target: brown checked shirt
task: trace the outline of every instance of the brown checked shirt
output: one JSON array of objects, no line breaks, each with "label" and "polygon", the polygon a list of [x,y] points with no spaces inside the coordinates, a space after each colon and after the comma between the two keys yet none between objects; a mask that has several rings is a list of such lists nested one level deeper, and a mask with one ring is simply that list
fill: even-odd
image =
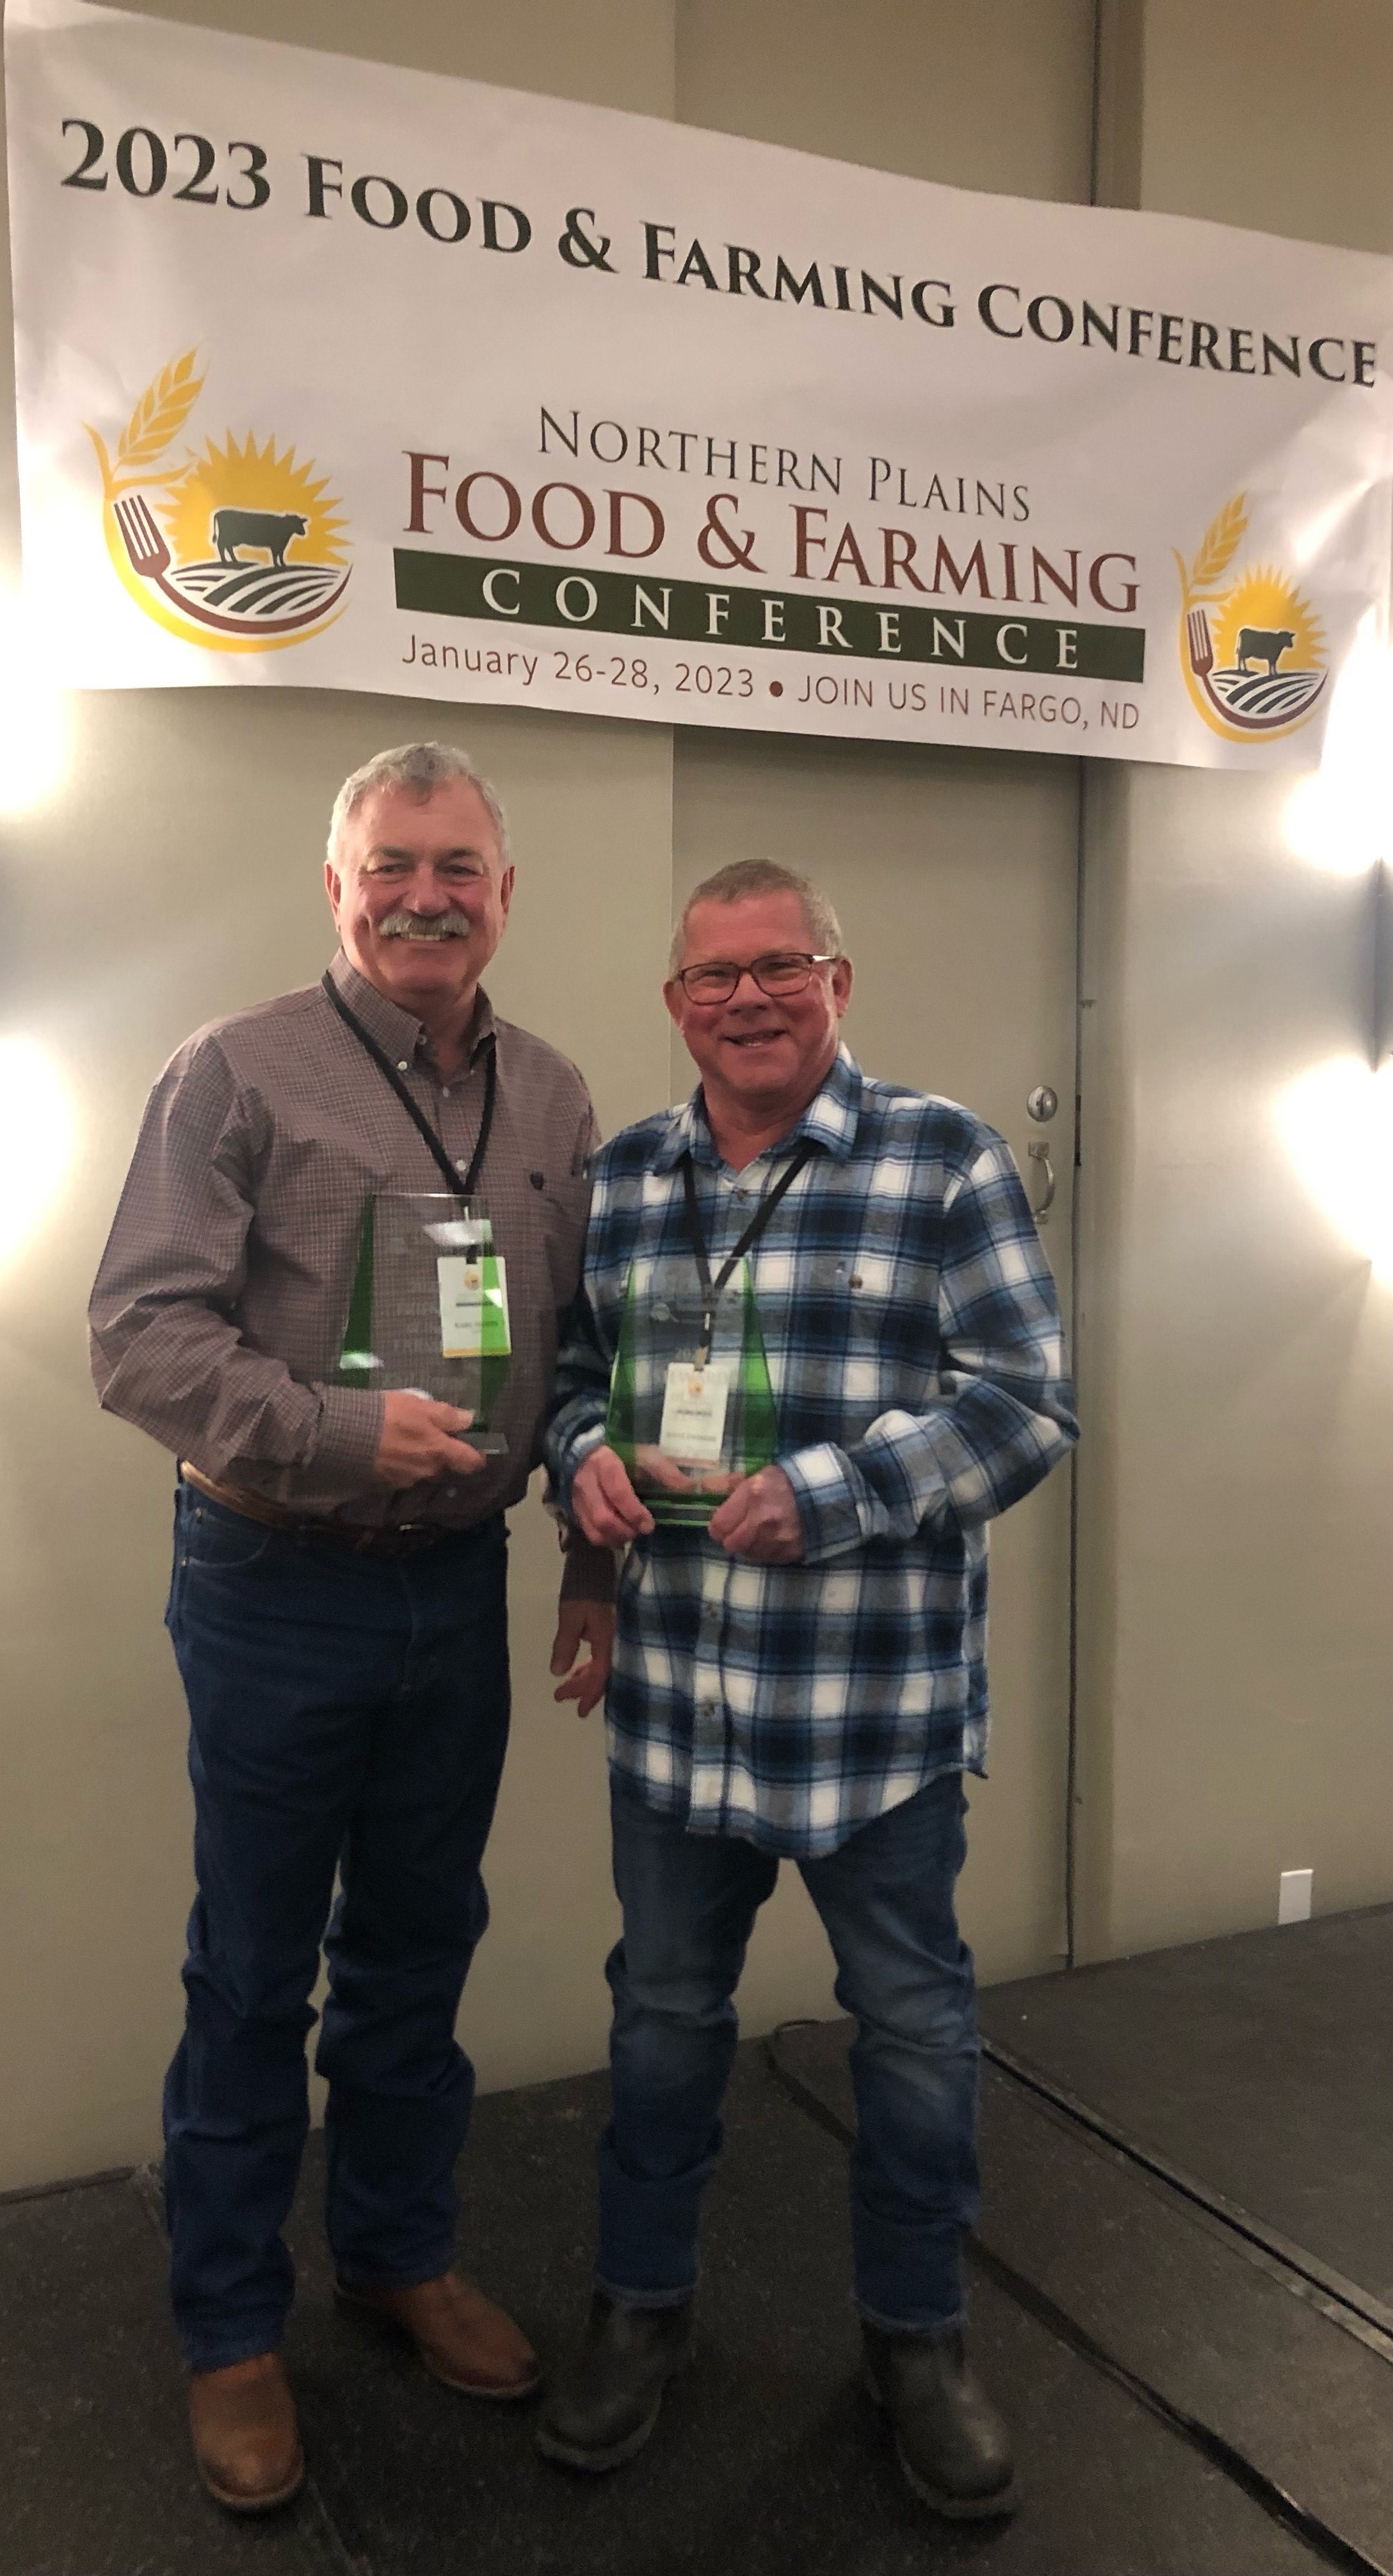
[{"label": "brown checked shirt", "polygon": [[[557,1322],[579,1280],[589,1196],[586,1161],[598,1137],[588,1094],[578,1070],[550,1045],[496,1016],[480,991],[466,1064],[448,1085],[438,1079],[423,1025],[372,987],[339,953],[330,970],[338,990],[390,1058],[461,1171],[477,1142],[485,1088],[487,1039],[497,1042],[497,1090],[493,1124],[477,1185],[508,1268],[514,1359],[493,1419],[509,1446],[476,1472],[388,1493],[370,1481],[383,1415],[382,1396],[335,1382],[367,1193],[441,1188],[438,1166],[381,1073],[316,984],[205,1027],[179,1049],[155,1084],[93,1292],[90,1315],[93,1372],[101,1403],[207,1474],[305,1513],[368,1526],[407,1520],[463,1529],[520,1500],[540,1453],[540,1430],[556,1352]],[[569,1567],[567,1590],[608,1591],[610,1559],[598,1550],[600,1582],[579,1583],[580,1565]]]}]

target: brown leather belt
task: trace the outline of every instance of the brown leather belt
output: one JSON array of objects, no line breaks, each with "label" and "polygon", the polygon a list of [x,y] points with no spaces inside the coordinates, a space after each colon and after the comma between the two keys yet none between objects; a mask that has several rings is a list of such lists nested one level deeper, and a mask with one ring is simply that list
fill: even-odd
[{"label": "brown leather belt", "polygon": [[211,1479],[186,1460],[179,1463],[181,1479],[223,1507],[249,1519],[300,1538],[309,1538],[353,1554],[399,1556],[415,1553],[463,1533],[431,1524],[411,1523],[378,1526],[354,1525],[295,1513],[269,1498]]}]

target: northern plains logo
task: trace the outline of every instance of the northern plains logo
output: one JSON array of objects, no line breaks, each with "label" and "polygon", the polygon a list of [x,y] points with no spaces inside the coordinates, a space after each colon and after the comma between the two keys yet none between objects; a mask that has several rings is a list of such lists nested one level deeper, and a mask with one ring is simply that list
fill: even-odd
[{"label": "northern plains logo", "polygon": [[102,476],[104,537],[113,568],[130,596],[149,617],[180,639],[226,653],[279,650],[322,631],[339,614],[351,567],[338,500],[312,460],[297,461],[293,445],[278,452],[275,437],[207,437],[198,451],[185,445],[181,459],[171,454],[204,388],[192,349],[173,361],[146,387],[110,454],[99,431],[87,422]]},{"label": "northern plains logo", "polygon": [[1309,719],[1328,679],[1322,624],[1288,574],[1270,566],[1251,566],[1230,577],[1230,570],[1249,523],[1242,493],[1229,502],[1208,527],[1192,565],[1175,551],[1182,596],[1179,639],[1182,671],[1193,704],[1210,728],[1230,742],[1277,738],[1295,730]]}]

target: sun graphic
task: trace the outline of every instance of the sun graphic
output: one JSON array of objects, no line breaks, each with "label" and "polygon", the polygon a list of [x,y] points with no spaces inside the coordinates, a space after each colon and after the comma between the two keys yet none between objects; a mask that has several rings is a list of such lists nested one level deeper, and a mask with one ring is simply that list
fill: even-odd
[{"label": "sun graphic", "polygon": [[1284,666],[1293,672],[1318,667],[1324,658],[1325,638],[1321,623],[1294,584],[1272,567],[1256,567],[1246,572],[1211,612],[1214,651],[1219,670],[1232,670],[1238,661],[1238,638],[1244,627],[1264,632],[1290,631],[1293,641],[1283,657]]},{"label": "sun graphic", "polygon": [[230,433],[222,446],[210,438],[159,509],[176,563],[189,564],[207,560],[216,553],[211,527],[215,511],[227,507],[300,514],[306,520],[306,535],[291,537],[286,560],[336,566],[348,560],[341,538],[346,523],[326,477],[315,478],[313,460],[297,464],[293,446],[278,456],[273,435],[259,448],[252,432],[241,443]]}]

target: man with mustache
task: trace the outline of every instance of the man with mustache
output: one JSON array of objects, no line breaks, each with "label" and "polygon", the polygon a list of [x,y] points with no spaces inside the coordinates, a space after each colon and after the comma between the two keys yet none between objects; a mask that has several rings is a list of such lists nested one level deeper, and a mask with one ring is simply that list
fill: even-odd
[{"label": "man with mustache", "polygon": [[[839,1037],[853,979],[833,908],[809,882],[771,861],[736,862],[694,890],[678,926],[664,998],[701,1076],[691,1100],[623,1131],[597,1155],[584,1284],[561,1360],[547,1455],[562,1503],[597,1545],[628,1546],[607,1708],[615,1875],[624,1935],[610,1956],[612,2112],[600,2144],[596,2292],[582,2345],[546,2401],[536,2436],[544,2455],[575,2471],[611,2471],[640,2449],[689,2347],[701,2197],[721,2152],[720,2107],[736,2044],[735,1992],[755,1918],[787,1856],[798,1865],[837,1959],[837,1998],[858,2024],[850,2059],[859,2120],[851,2174],[852,2256],[867,2378],[914,2492],[952,2519],[1009,2513],[1013,2478],[1006,2430],[967,2367],[963,2340],[962,2242],[976,2214],[976,2038],[971,1954],[958,1938],[953,1889],[965,1854],[963,1775],[985,1767],[987,1525],[1063,1460],[1077,1435],[1053,1283],[1008,1146],[964,1107],[864,1075]],[[739,1314],[752,1294],[773,1397],[757,1437],[767,1465],[722,1445],[749,1378],[750,1340],[722,1334],[722,1292]],[[622,1361],[621,1330],[649,1296],[654,1316],[695,1315],[665,1372]],[[624,1387],[666,1388],[661,1424],[625,1431]],[[694,1509],[700,1492],[721,1497],[704,1528]]]},{"label": "man with mustache", "polygon": [[[305,2474],[294,2408],[279,2352],[294,2276],[282,2237],[308,2124],[305,2042],[322,1943],[330,1981],[315,2065],[327,2079],[327,2223],[342,2300],[403,2330],[435,2376],[465,2395],[521,2399],[538,2385],[537,2361],[513,2321],[453,2268],[454,2166],[468,2127],[474,2074],[453,2033],[463,1981],[488,1913],[480,1870],[508,1729],[505,1519],[536,1463],[558,1322],[578,1283],[595,1123],[582,1077],[557,1051],[494,1014],[479,981],[506,927],[514,878],[499,799],[458,749],[419,743],[381,753],[346,781],[333,808],[325,882],[341,946],[322,982],[212,1024],[181,1047],[155,1085],[92,1298],[93,1369],[102,1405],[148,1432],[181,1461],[168,1624],[190,1708],[197,1892],[188,1928],[186,2027],[164,2088],[165,2173],[175,2315],[189,2364],[191,2425],[200,2475],[229,2510],[259,2512],[289,2500]],[[416,1391],[375,1392],[338,1372],[367,1199],[383,1192],[440,1192],[442,1166],[483,1199],[507,1265],[513,1353],[504,1396],[490,1414],[507,1452],[486,1457],[469,1445],[470,1414]],[[599,1697],[608,1666],[613,1558],[577,1537],[566,1558],[553,1667],[583,1712]]]}]

